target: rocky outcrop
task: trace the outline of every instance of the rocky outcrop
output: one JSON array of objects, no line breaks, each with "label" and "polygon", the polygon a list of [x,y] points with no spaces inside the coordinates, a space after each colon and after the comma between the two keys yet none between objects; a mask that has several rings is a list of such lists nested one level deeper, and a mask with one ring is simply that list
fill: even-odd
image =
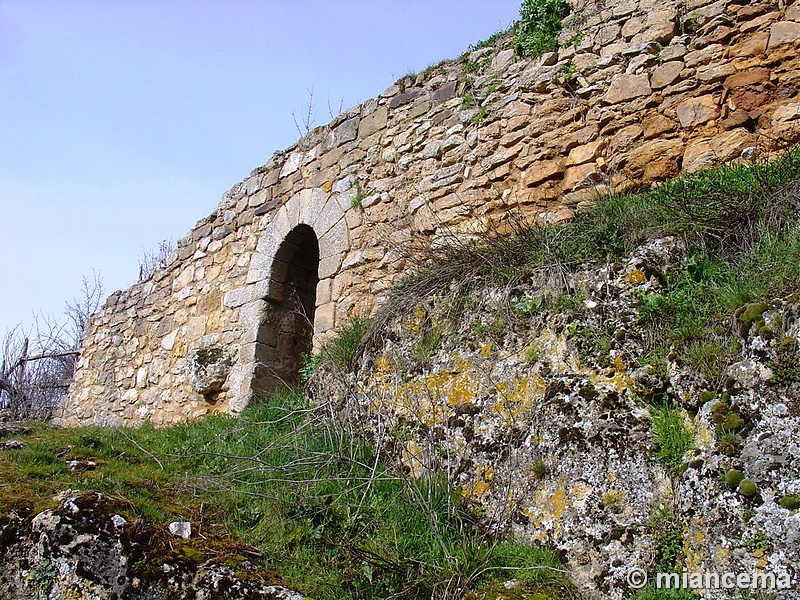
[{"label": "rocky outcrop", "polygon": [[[389,287],[409,270],[401,245],[411,239],[435,243],[444,235],[482,232],[505,217],[510,205],[547,223],[567,219],[596,193],[642,186],[740,157],[762,156],[800,138],[799,53],[800,5],[772,0],[744,3],[737,0],[611,0],[601,3],[579,0],[565,21],[559,51],[524,60],[503,45],[509,38],[501,35],[496,46],[477,49],[413,76],[404,77],[377,96],[349,110],[274,156],[224,195],[216,211],[200,221],[149,279],[113,295],[87,328],[73,386],[61,416],[61,423],[131,424],[147,420],[166,425],[212,412],[240,410],[272,370],[290,373],[299,350],[285,315],[274,311],[291,287],[291,259],[299,241],[288,237],[300,227],[318,243],[317,282],[311,282],[313,299],[302,315],[312,321],[316,347],[340,323],[385,301]],[[227,350],[231,369],[210,387],[193,385],[185,362],[197,349],[216,345]]]},{"label": "rocky outcrop", "polygon": [[85,493],[80,495],[62,497],[57,507],[34,515],[31,508],[21,503],[0,515],[0,598],[41,598],[158,600],[169,597],[204,599],[225,598],[248,600],[302,600],[303,596],[278,585],[271,585],[244,556],[233,552],[228,556],[207,556],[202,543],[193,543],[136,519],[125,517],[127,507],[119,500],[97,493]]},{"label": "rocky outcrop", "polygon": [[[598,267],[556,272],[552,280],[543,268],[505,287],[475,281],[469,289],[458,283],[443,293],[399,300],[368,340],[352,373],[336,369],[318,371],[313,381],[316,400],[339,407],[338,417],[368,432],[411,476],[420,477],[445,471],[489,529],[512,533],[517,539],[545,544],[561,551],[579,585],[603,597],[623,598],[634,592],[629,577],[635,567],[651,574],[680,568],[692,573],[769,573],[778,578],[769,592],[780,598],[794,598],[800,576],[800,464],[797,441],[800,437],[800,301],[797,296],[746,305],[733,317],[741,335],[741,350],[721,374],[711,375],[668,354],[666,366],[646,360],[646,353],[659,329],[647,330],[642,317],[643,303],[663,291],[666,278],[687,268],[687,250],[677,238],[663,237],[644,242],[632,256]],[[655,434],[656,407],[666,405],[687,445],[667,456],[671,441]],[[728,598],[729,590],[703,589],[707,598]],[[572,290],[562,296],[552,290]],[[680,557],[681,567],[669,563]]]}]

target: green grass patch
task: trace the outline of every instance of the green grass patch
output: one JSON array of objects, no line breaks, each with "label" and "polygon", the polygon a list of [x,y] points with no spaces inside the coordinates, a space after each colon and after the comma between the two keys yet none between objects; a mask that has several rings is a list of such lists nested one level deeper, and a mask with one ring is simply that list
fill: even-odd
[{"label": "green grass patch", "polygon": [[[413,481],[393,471],[373,447],[356,433],[332,425],[318,417],[301,394],[283,394],[249,406],[240,416],[210,415],[200,420],[159,430],[147,424],[137,428],[84,428],[60,431],[37,423],[25,437],[26,448],[0,453],[0,513],[53,507],[53,497],[62,490],[101,491],[126,503],[132,513],[159,526],[174,520],[188,520],[206,536],[202,546],[182,544],[179,550],[200,559],[207,551],[239,560],[230,549],[244,543],[259,550],[258,566],[266,573],[279,573],[284,584],[316,599],[442,597],[445,589],[480,590],[511,577],[520,577],[531,590],[574,590],[553,553],[482,535],[472,512],[461,501],[459,494],[442,475]],[[68,468],[71,459],[84,467]]]},{"label": "green grass patch", "polygon": [[327,341],[317,353],[313,354],[302,353],[301,358],[301,364],[299,370],[299,378],[302,383],[309,381],[319,366],[324,365],[342,372],[347,372],[353,369],[360,348],[366,334],[370,331],[372,321],[369,317],[356,316],[343,326],[338,328],[331,339]]},{"label": "green grass patch", "polygon": [[693,434],[686,426],[683,414],[677,404],[665,404],[654,406],[650,408],[653,421],[653,433],[658,447],[657,456],[662,465],[672,474],[679,474],[685,468],[684,455],[693,445]]}]

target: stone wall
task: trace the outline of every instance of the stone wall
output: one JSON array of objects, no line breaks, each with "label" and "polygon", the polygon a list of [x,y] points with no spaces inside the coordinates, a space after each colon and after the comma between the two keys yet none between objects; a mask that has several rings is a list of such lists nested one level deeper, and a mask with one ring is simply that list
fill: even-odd
[{"label": "stone wall", "polygon": [[309,350],[312,328],[315,348],[337,325],[385,300],[387,289],[409,268],[403,244],[455,234],[478,234],[515,211],[550,222],[568,218],[596,193],[644,186],[723,161],[762,156],[800,139],[800,3],[690,0],[607,0],[603,3],[577,2],[566,20],[559,51],[532,60],[519,58],[503,47],[508,38],[399,81],[375,98],[353,108],[269,160],[223,196],[216,212],[201,220],[150,278],[112,296],[88,325],[74,382],[59,420],[64,424],[173,423],[214,411],[237,411],[245,405],[253,393],[292,383],[300,353]]}]

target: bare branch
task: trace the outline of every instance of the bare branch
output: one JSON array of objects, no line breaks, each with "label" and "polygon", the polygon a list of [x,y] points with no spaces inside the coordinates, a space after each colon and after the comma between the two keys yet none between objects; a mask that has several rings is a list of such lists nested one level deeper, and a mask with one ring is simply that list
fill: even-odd
[{"label": "bare branch", "polygon": [[314,92],[312,87],[308,91],[309,97],[305,112],[305,113],[301,118],[302,123],[298,123],[296,112],[294,110],[292,113],[293,120],[296,128],[301,137],[305,136],[313,129],[316,116],[314,110],[315,106],[314,103]]},{"label": "bare branch", "polygon": [[0,346],[2,357],[2,368],[0,372],[0,417],[14,420],[50,418],[53,410],[61,401],[71,383],[79,351],[80,338],[91,316],[99,307],[103,294],[100,277],[95,271],[92,278],[84,277],[81,296],[66,304],[65,319],[59,319],[37,315],[33,332],[26,332],[18,327],[7,333]]},{"label": "bare branch", "polygon": [[328,109],[328,113],[332,121],[343,112],[344,101],[344,97],[342,97],[339,103],[338,109],[334,110],[331,105],[330,98],[329,96],[327,101]]},{"label": "bare branch", "polygon": [[150,278],[156,270],[165,266],[168,255],[175,249],[175,245],[172,239],[165,239],[159,243],[157,251],[148,250],[144,250],[143,255],[139,262],[139,280],[140,282]]}]

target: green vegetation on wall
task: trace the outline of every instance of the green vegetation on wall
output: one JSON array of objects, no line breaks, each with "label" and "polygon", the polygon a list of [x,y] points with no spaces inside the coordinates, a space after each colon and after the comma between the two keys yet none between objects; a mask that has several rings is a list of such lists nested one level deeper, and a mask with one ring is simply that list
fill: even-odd
[{"label": "green vegetation on wall", "polygon": [[658,447],[657,456],[659,460],[666,469],[673,474],[679,474],[683,469],[685,465],[684,457],[686,453],[693,445],[693,436],[691,431],[687,428],[682,411],[675,404],[663,404],[665,405],[651,407],[651,412],[653,419],[653,430]]},{"label": "green vegetation on wall", "polygon": [[524,0],[520,9],[520,20],[515,24],[513,46],[519,56],[534,57],[555,49],[557,45],[557,38],[562,26],[562,20],[570,13],[570,8],[566,0]]}]

